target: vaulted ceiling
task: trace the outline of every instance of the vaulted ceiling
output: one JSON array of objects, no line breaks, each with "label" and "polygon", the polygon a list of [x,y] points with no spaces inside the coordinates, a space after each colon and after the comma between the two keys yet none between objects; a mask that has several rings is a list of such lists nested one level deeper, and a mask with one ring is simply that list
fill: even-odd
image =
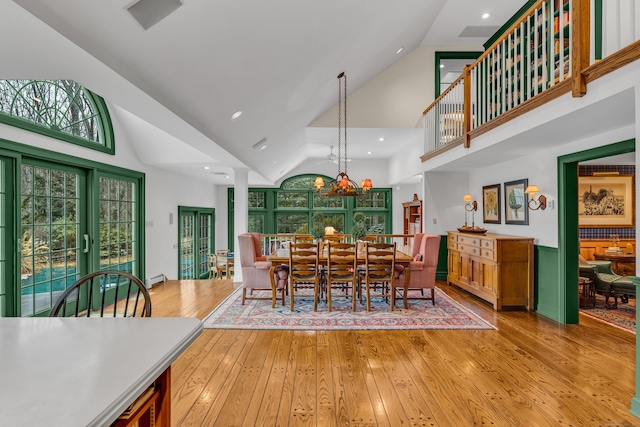
[{"label": "vaulted ceiling", "polygon": [[[270,0],[140,0],[130,12],[131,0],[3,0],[0,28],[3,37],[1,78],[72,78],[105,97],[115,120],[133,142],[141,162],[214,182],[228,184],[233,180],[233,168],[250,168],[250,185],[274,183],[309,158],[322,162],[337,143],[337,119],[331,111],[337,104],[338,73],[347,72],[349,96],[349,159],[390,158],[408,144],[421,143],[416,121],[421,111],[407,111],[401,96],[393,96],[395,82],[379,81],[373,89],[371,82],[420,47],[437,45],[439,50],[471,45],[479,51],[489,36],[524,5],[526,0],[348,0]],[[410,118],[381,120],[369,111],[382,106]],[[268,147],[261,151],[251,148],[265,137]],[[232,121],[232,113],[242,110],[242,116]],[[382,99],[377,92],[392,94]],[[422,109],[431,101],[425,99]]]}]

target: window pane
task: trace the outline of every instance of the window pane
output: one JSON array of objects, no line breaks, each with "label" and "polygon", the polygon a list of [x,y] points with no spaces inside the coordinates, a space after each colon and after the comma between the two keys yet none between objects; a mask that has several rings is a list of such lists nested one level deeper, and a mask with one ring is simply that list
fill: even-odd
[{"label": "window pane", "polygon": [[362,196],[356,197],[356,208],[386,208],[386,203],[385,192],[374,191],[370,191]]},{"label": "window pane", "polygon": [[344,209],[344,197],[333,197],[323,196],[317,193],[313,196],[313,204],[314,208],[333,209]]},{"label": "window pane", "polygon": [[264,228],[264,214],[249,214],[248,219],[248,231],[251,232],[265,233]]},{"label": "window pane", "polygon": [[248,197],[248,207],[251,208],[264,208],[266,207],[265,202],[265,192],[260,192],[250,191]]},{"label": "window pane", "polygon": [[308,192],[277,192],[277,208],[294,208],[307,209],[309,208],[308,197]]},{"label": "window pane", "polygon": [[308,232],[308,215],[304,214],[278,214],[276,222],[276,233],[290,233],[303,234]]}]

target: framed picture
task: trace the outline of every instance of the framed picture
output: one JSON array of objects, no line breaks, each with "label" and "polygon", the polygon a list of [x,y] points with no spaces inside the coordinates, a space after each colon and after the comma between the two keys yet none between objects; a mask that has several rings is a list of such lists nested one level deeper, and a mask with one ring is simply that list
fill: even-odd
[{"label": "framed picture", "polygon": [[527,225],[529,224],[528,213],[528,195],[524,192],[528,185],[528,179],[523,179],[504,183],[505,204],[505,224]]},{"label": "framed picture", "polygon": [[578,203],[579,227],[629,227],[635,225],[635,215],[634,208],[635,202],[634,175],[611,175],[607,176],[580,176],[578,182]]},{"label": "framed picture", "polygon": [[501,224],[501,214],[500,191],[500,184],[494,184],[496,185],[483,186],[482,197],[483,195],[483,222],[488,223]]}]

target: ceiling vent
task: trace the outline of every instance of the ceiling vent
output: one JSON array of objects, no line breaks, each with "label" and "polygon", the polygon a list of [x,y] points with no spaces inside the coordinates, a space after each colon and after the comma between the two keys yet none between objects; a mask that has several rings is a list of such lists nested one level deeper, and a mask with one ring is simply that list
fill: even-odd
[{"label": "ceiling vent", "polygon": [[467,26],[459,35],[458,37],[471,37],[476,38],[480,37],[484,38],[488,38],[494,35],[498,31],[500,27],[496,26]]},{"label": "ceiling vent", "polygon": [[146,30],[161,21],[181,6],[183,5],[182,0],[138,0],[126,9],[140,25]]},{"label": "ceiling vent", "polygon": [[265,137],[251,147],[256,150],[262,150],[266,148],[267,146],[267,138]]}]

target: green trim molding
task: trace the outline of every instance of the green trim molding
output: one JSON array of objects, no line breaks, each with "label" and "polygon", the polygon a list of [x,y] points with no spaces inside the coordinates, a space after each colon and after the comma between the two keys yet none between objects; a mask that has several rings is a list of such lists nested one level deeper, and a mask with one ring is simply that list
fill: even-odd
[{"label": "green trim molding", "polygon": [[[557,289],[549,288],[550,296],[557,298],[557,316],[548,316],[564,324],[578,324],[578,273],[577,258],[579,251],[578,202],[578,163],[635,151],[635,139],[632,139],[558,157],[557,163],[558,183],[558,262]],[[545,307],[545,311],[552,314],[554,310]]]},{"label": "green trim molding", "polygon": [[441,94],[440,90],[441,72],[440,63],[442,59],[471,59],[473,63],[483,52],[479,51],[436,51],[435,53],[434,68],[435,84],[434,99],[436,98]]},{"label": "green trim molding", "polygon": [[558,301],[556,297],[557,293],[558,261],[558,249],[539,245],[534,245],[534,310],[540,314],[553,319],[558,319]]}]

